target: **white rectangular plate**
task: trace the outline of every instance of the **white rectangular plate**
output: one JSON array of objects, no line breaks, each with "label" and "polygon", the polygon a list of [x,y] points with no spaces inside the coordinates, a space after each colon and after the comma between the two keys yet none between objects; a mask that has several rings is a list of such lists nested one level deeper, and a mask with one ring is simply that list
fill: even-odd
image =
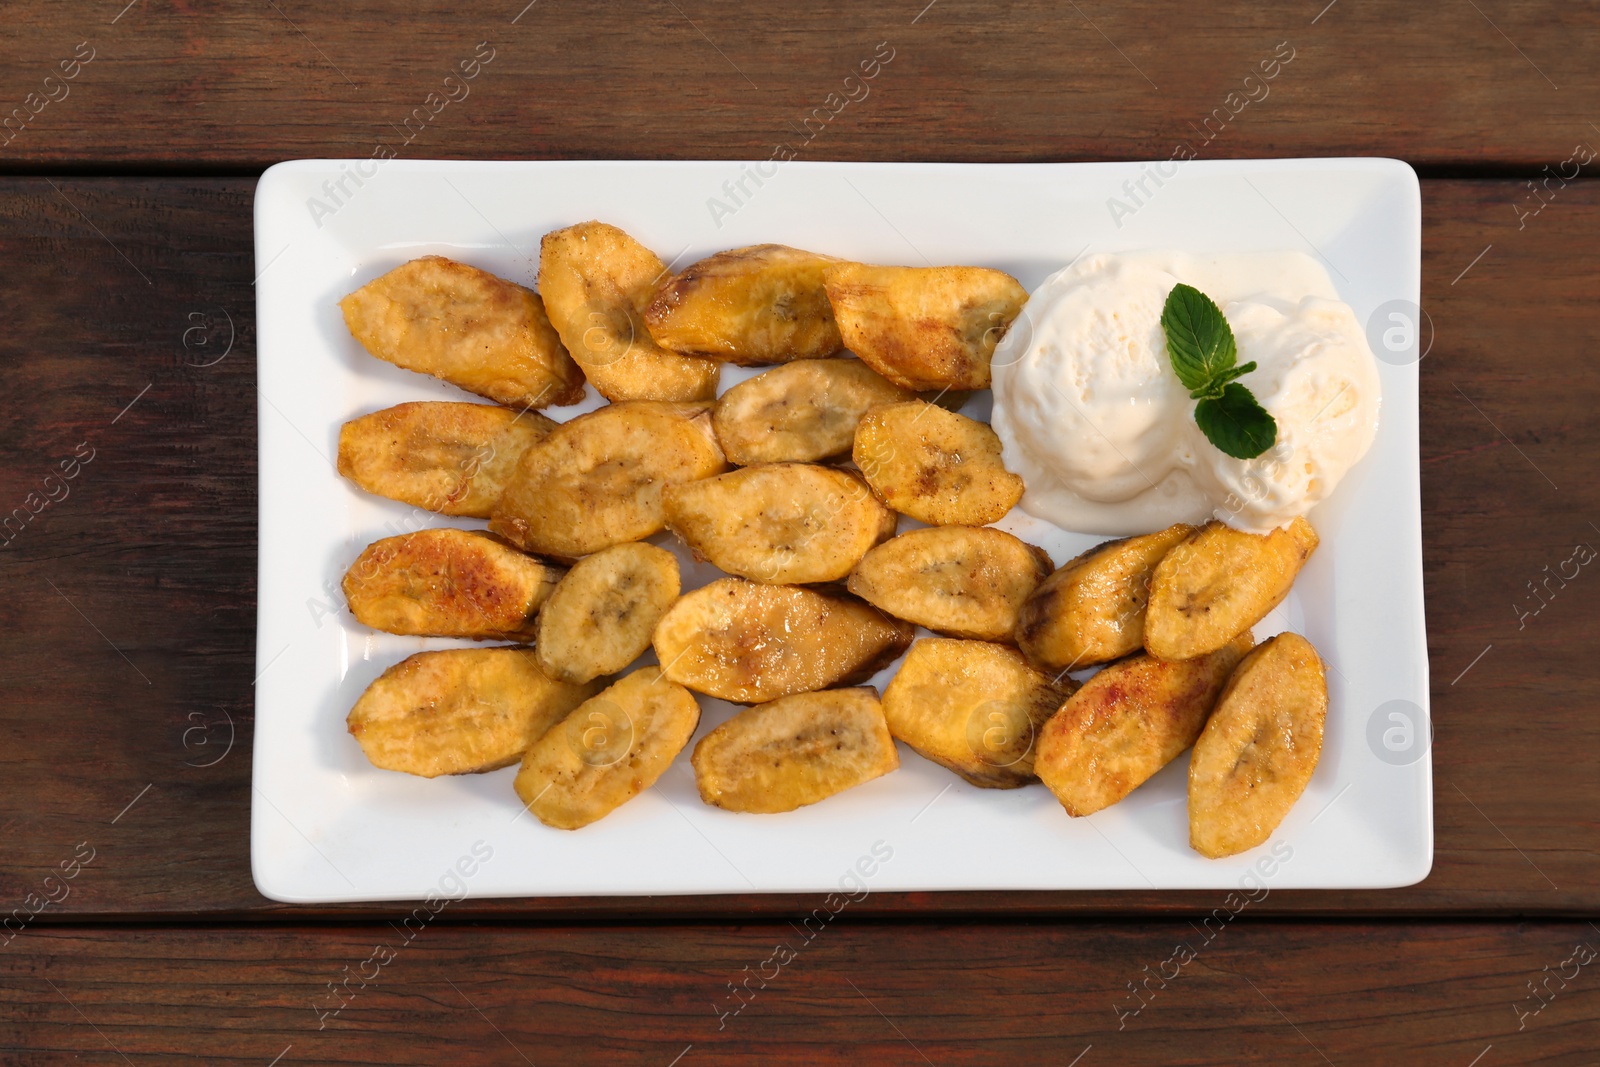
[{"label": "white rectangular plate", "polygon": [[[256,204],[259,345],[260,545],[252,864],[258,890],[281,902],[324,902],[449,896],[655,894],[870,890],[1316,888],[1392,887],[1420,881],[1432,866],[1432,803],[1420,527],[1416,352],[1402,313],[1419,302],[1420,200],[1414,172],[1389,159],[1189,162],[1157,184],[1146,164],[956,165],[734,162],[445,162],[299,161],[272,167],[259,182]],[[332,462],[342,421],[404,400],[476,398],[367,356],[343,326],[336,299],[404,261],[431,252],[459,258],[531,287],[542,233],[593,217],[617,224],[678,266],[724,248],[771,241],[875,263],[989,265],[1012,273],[1029,289],[1085,251],[1306,251],[1319,257],[1359,318],[1388,325],[1380,431],[1372,451],[1312,518],[1323,540],[1289,598],[1256,632],[1296,629],[1310,638],[1328,663],[1331,701],[1322,759],[1307,792],[1266,846],[1226,861],[1206,860],[1188,848],[1183,757],[1121,803],[1086,819],[1070,819],[1041,785],[1011,791],[979,790],[904,748],[899,771],[793,814],[734,815],[699,802],[685,751],[657,785],[592,827],[566,833],[523,816],[507,771],[430,781],[373,769],[344,729],[346,711],[377,674],[415,651],[464,643],[369,633],[344,611],[338,580],[365,544],[422,525],[410,508],[364,494],[338,476]],[[1058,564],[1103,538],[1062,532],[1016,512],[1001,525],[1046,548]],[[731,706],[705,699],[700,735],[730,715]],[[714,576],[703,566],[685,568],[686,589]],[[423,515],[427,525],[482,525]]]}]

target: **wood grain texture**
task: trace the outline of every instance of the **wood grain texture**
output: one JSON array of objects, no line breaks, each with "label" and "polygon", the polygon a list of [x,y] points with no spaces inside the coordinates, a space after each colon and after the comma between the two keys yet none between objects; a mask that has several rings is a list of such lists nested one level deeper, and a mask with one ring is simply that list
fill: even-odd
[{"label": "wood grain texture", "polygon": [[[256,168],[296,156],[367,156],[382,142],[411,158],[767,158],[784,142],[809,159],[1025,161],[1166,158],[1187,141],[1204,157],[1387,154],[1420,164],[1537,167],[1566,159],[1577,141],[1600,143],[1593,106],[1600,75],[1583,43],[1592,38],[1592,16],[1580,5],[1537,0],[1402,6],[1302,0],[1288,4],[1058,3],[1030,0],[983,6],[952,0],[766,7],[719,0],[617,6],[507,0],[469,10],[436,0],[406,6],[402,16],[383,0],[319,6],[296,0],[241,6],[210,0],[112,2],[86,7],[61,0],[8,4],[0,50],[0,114],[24,109],[0,142],[0,168]],[[882,42],[894,57],[865,89],[844,83]],[[447,87],[443,80],[482,43],[493,57],[470,82]],[[1282,44],[1293,57],[1270,82],[1245,82]],[[69,82],[59,76],[82,44],[93,57]],[[828,117],[805,127],[817,107]]]},{"label": "wood grain texture", "polygon": [[[48,475],[87,441],[94,457],[0,549],[0,822],[0,912],[19,905],[84,841],[97,858],[35,922],[87,917],[286,915],[254,893],[247,865],[255,594],[255,387],[250,209],[253,183],[239,179],[0,179],[0,260],[8,264],[0,317],[0,516],[45,499]],[[1527,191],[1520,182],[1425,182],[1424,293],[1436,337],[1422,367],[1424,545],[1435,724],[1437,859],[1423,885],[1389,892],[1275,892],[1259,911],[1388,914],[1592,914],[1600,903],[1600,864],[1591,830],[1600,818],[1600,685],[1592,662],[1600,580],[1585,571],[1530,618],[1513,608],[1579,541],[1600,542],[1600,490],[1590,473],[1598,448],[1595,294],[1600,283],[1600,185],[1572,183],[1520,228],[1512,205]],[[1185,912],[1215,907],[1213,893],[925,894],[875,894],[856,910],[870,914]],[[793,896],[470,902],[458,910],[488,916],[790,915],[809,904]],[[315,913],[349,917],[364,909],[331,907]]]},{"label": "wood grain texture", "polygon": [[69,1063],[346,1064],[618,1064],[669,1065],[858,1063],[964,1065],[1035,1062],[1066,1066],[1409,1064],[1421,1067],[1591,1064],[1600,1039],[1599,933],[1587,923],[1505,925],[1232,923],[1039,924],[860,924],[843,917],[804,930],[785,922],[732,926],[586,927],[420,925],[409,942],[394,926],[147,929],[62,928],[21,936],[0,954],[0,1060],[37,1067]]}]

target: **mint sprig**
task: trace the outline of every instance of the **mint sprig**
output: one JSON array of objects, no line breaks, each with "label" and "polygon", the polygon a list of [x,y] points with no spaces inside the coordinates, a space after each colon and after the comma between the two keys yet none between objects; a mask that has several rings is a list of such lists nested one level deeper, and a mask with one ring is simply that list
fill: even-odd
[{"label": "mint sprig", "polygon": [[1190,391],[1190,398],[1198,401],[1194,415],[1197,425],[1213,445],[1232,458],[1253,459],[1275,444],[1278,430],[1274,419],[1259,403],[1249,389],[1233,380],[1257,368],[1254,360],[1238,367],[1236,340],[1222,312],[1210,298],[1193,287],[1179,283],[1168,296],[1161,319],[1171,365],[1180,382]]}]

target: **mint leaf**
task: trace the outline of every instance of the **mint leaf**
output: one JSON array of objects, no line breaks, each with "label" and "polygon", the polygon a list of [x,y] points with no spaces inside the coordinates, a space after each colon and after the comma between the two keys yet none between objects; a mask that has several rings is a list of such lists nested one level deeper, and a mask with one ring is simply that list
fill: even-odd
[{"label": "mint leaf", "polygon": [[1193,287],[1180,283],[1168,295],[1161,318],[1169,359],[1177,377],[1197,403],[1194,415],[1197,424],[1209,441],[1223,453],[1238,459],[1254,459],[1276,443],[1277,423],[1246,387],[1233,381],[1258,367],[1254,360],[1238,367],[1236,341],[1229,325],[1215,302]]},{"label": "mint leaf", "polygon": [[1222,376],[1233,369],[1237,359],[1236,343],[1232,331],[1218,306],[1208,297],[1193,287],[1179,283],[1168,295],[1161,318],[1171,364],[1179,380],[1195,396],[1220,396],[1220,386],[1230,379]]},{"label": "mint leaf", "polygon": [[1277,434],[1276,422],[1247,388],[1237,383],[1228,383],[1222,389],[1219,397],[1202,399],[1195,408],[1196,423],[1211,443],[1227,455],[1239,459],[1253,459],[1275,445]]}]

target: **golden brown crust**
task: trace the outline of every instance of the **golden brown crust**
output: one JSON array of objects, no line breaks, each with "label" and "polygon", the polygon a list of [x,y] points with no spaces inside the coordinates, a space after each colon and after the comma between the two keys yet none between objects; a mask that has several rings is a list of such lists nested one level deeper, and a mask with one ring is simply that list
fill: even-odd
[{"label": "golden brown crust", "polygon": [[982,640],[1009,642],[1017,626],[1018,610],[1035,587],[1050,572],[1051,561],[1042,549],[1025,543],[1009,533],[987,527],[945,526],[908,531],[867,552],[850,575],[848,590],[894,616],[946,635]]},{"label": "golden brown crust", "polygon": [[338,472],[368,492],[447,515],[487,519],[526,449],[547,435],[556,424],[538,411],[519,412],[495,405],[451,402],[410,402],[390,407],[346,422],[341,429],[337,463]]},{"label": "golden brown crust", "polygon": [[655,342],[671,351],[745,365],[755,365],[825,357],[837,352],[843,345],[823,283],[823,273],[836,259],[777,244],[764,244],[724,251],[706,258],[661,281],[644,310],[644,319]]},{"label": "golden brown crust", "polygon": [[655,254],[615,226],[592,221],[547,233],[541,240],[539,287],[555,331],[598,392],[611,401],[636,400],[681,401],[708,400],[714,397],[721,369],[716,362],[665,350],[650,337],[642,312],[667,270]]},{"label": "golden brown crust", "polygon": [[1287,596],[1299,571],[1318,545],[1318,534],[1302,516],[1264,536],[1235,530],[1217,521],[1210,522],[1171,549],[1153,571],[1144,628],[1144,647],[1153,655],[1172,660],[1207,654],[1260,621]]},{"label": "golden brown crust", "polygon": [[875,492],[893,509],[928,524],[983,526],[998,520],[1020,501],[1024,488],[1022,479],[1004,468],[999,438],[987,425],[921,400],[876,406],[860,419],[851,456]]},{"label": "golden brown crust", "polygon": [[1314,647],[1300,635],[1286,632],[1269,639],[1247,656],[1234,671],[1194,749],[1189,768],[1190,846],[1207,857],[1218,858],[1240,853],[1265,842],[1302,795],[1320,759],[1328,700],[1324,666]]},{"label": "golden brown crust", "polygon": [[1114,660],[1143,648],[1145,614],[1153,570],[1171,548],[1194,532],[1194,526],[1178,524],[1156,533],[1106,542],[1091,549],[1056,570],[1033,591],[1019,611],[1015,635],[1017,643],[1032,663],[1044,670],[1078,669]]},{"label": "golden brown crust", "polygon": [[340,306],[349,330],[371,355],[406,369],[431,374],[469,391],[519,410],[575,403],[582,395],[584,377],[562,344],[536,292],[468,265],[438,256],[427,256],[407,262],[341,299]]},{"label": "golden brown crust", "polygon": [[623,670],[649,648],[655,624],[681,591],[677,559],[668,551],[646,543],[627,543],[606,548],[577,562],[560,581],[540,611],[537,623],[537,648],[541,666],[554,677],[575,683]]},{"label": "golden brown crust", "polygon": [[891,733],[921,754],[977,786],[988,788],[1016,788],[1037,780],[1035,766],[1038,733],[1076,687],[1069,678],[1053,679],[1033,669],[1014,649],[982,641],[926,638],[917,640],[884,692],[883,705]]},{"label": "golden brown crust", "polygon": [[530,648],[489,648],[421,652],[388,669],[365,690],[347,717],[347,727],[374,766],[430,778],[441,775],[484,772],[511,765],[551,726],[600,688],[598,684],[572,685],[550,678],[541,671]]},{"label": "golden brown crust", "polygon": [[663,496],[667,525],[700,557],[731,574],[758,581],[793,585],[843,580],[869,549],[893,534],[898,517],[882,504],[861,479],[843,470],[809,464],[790,463],[752,466],[713,477],[666,487]]},{"label": "golden brown crust", "polygon": [[890,618],[859,600],[796,586],[765,584],[725,577],[682,596],[665,614],[656,627],[653,644],[666,676],[699,692],[738,703],[761,703],[794,694],[862,681],[896,658],[911,643],[914,627]]},{"label": "golden brown crust", "polygon": [[890,383],[857,359],[835,359],[798,360],[770,370],[732,387],[719,399],[713,413],[714,428],[730,462],[743,465],[771,462],[812,462],[849,452],[860,418],[874,405],[914,399],[914,393]]},{"label": "golden brown crust", "polygon": [[638,669],[581,704],[528,748],[513,785],[521,801],[543,824],[561,829],[576,829],[592,824],[653,785],[687,744],[698,725],[700,710],[692,693],[662,677],[658,668],[651,666]]},{"label": "golden brown crust", "polygon": [[347,571],[342,586],[352,614],[365,625],[394,634],[480,639],[525,640],[533,636],[536,616],[563,572],[523,553],[487,533],[450,529],[431,529],[379,540],[368,546]]},{"label": "golden brown crust", "polygon": [[574,559],[612,545],[648,538],[666,526],[662,492],[666,486],[712,476],[727,468],[710,426],[709,404],[632,401],[611,404],[562,424],[526,452],[496,508],[489,528],[526,550],[561,559]]},{"label": "golden brown crust", "polygon": [[890,381],[910,389],[980,389],[991,385],[990,362],[996,343],[1027,301],[1027,292],[1013,277],[992,269],[972,267],[910,268],[847,263],[831,267],[826,274],[827,292],[846,347]]},{"label": "golden brown crust", "polygon": [[1071,816],[1086,816],[1118,802],[1188,748],[1200,734],[1230,674],[1252,645],[1247,633],[1210,655],[1182,661],[1166,661],[1142,654],[1110,664],[1083,685],[1045,725],[1040,738],[1035,771]]},{"label": "golden brown crust", "polygon": [[787,812],[812,804],[895,770],[900,762],[875,689],[864,687],[798,694],[745,709],[709,732],[696,746],[692,758],[697,787],[704,803],[728,810],[751,813]]}]

